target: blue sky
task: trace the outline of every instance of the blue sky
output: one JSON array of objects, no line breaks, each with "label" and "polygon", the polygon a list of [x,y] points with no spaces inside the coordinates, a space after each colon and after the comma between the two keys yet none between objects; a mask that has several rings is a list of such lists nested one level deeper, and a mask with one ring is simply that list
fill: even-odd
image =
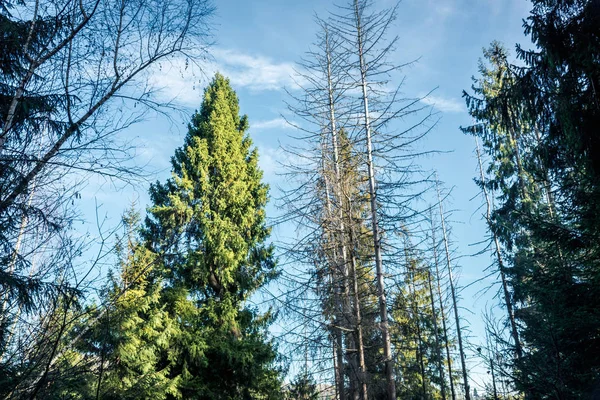
[{"label": "blue sky", "polygon": [[[504,42],[508,48],[514,49],[514,43],[529,43],[523,34],[522,21],[530,8],[530,3],[524,0],[404,0],[400,5],[398,18],[391,32],[400,36],[394,58],[400,63],[420,59],[417,63],[404,71],[407,77],[404,92],[410,96],[419,96],[437,88],[427,101],[441,113],[441,121],[422,144],[423,148],[448,151],[423,160],[424,167],[438,170],[440,178],[452,192],[450,208],[455,209],[453,216],[453,234],[460,253],[464,255],[475,251],[470,244],[480,241],[485,232],[481,219],[480,199],[470,200],[478,194],[472,179],[477,173],[473,139],[462,134],[458,127],[471,122],[461,98],[462,90],[470,88],[472,76],[477,74],[477,63],[483,48],[493,40]],[[313,18],[315,13],[324,16],[326,11],[334,8],[334,2],[319,0],[292,1],[286,0],[262,0],[252,1],[218,0],[215,21],[213,62],[203,65],[208,76],[217,69],[229,77],[239,96],[242,112],[249,116],[252,137],[259,150],[266,181],[275,188],[280,179],[277,175],[282,154],[278,147],[294,131],[282,121],[281,115],[285,110],[284,101],[287,97],[283,88],[293,86],[292,76],[295,64],[314,40],[316,29]],[[169,159],[175,148],[182,143],[188,118],[199,103],[207,78],[196,71],[180,72],[180,65],[175,64],[151,78],[156,85],[163,87],[162,95],[165,99],[175,97],[188,111],[182,116],[176,115],[172,123],[157,115],[125,132],[138,146],[136,162],[147,165],[149,171],[154,171],[151,180],[168,178]],[[82,209],[92,231],[94,222],[94,199],[101,205],[100,214],[108,219],[108,225],[116,222],[131,200],[136,200],[142,209],[148,204],[147,183],[135,188],[117,188],[93,180],[83,192]],[[486,283],[471,286],[462,292],[463,317],[470,323],[474,343],[484,335],[479,314],[487,302],[494,303],[490,295],[480,296],[478,292]],[[486,256],[477,258],[461,258],[460,284],[464,286],[480,278],[490,260]],[[374,0],[376,7],[390,6],[393,2],[389,0]],[[479,382],[484,374],[482,368],[473,366]]]}]

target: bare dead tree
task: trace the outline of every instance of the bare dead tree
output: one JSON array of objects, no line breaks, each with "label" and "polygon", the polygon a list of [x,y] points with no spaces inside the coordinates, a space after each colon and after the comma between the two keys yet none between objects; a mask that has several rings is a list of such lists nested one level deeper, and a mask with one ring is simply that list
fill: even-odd
[{"label": "bare dead tree", "polygon": [[449,248],[449,244],[446,227],[446,219],[444,213],[442,200],[438,183],[436,183],[436,187],[438,198],[439,210],[442,232],[446,262],[448,274],[448,280],[450,288],[452,301],[452,305],[454,313],[459,352],[461,363],[463,382],[466,400],[470,400],[471,397],[470,392],[464,349],[463,345],[462,334],[458,309],[457,295],[453,278],[450,252]]},{"label": "bare dead tree", "polygon": [[[152,79],[160,64],[186,60],[189,65],[198,65],[205,55],[210,36],[209,21],[213,8],[208,0],[53,0],[45,1],[23,1],[15,15],[2,15],[14,28],[14,69],[0,78],[2,102],[0,120],[0,256],[12,257],[20,236],[20,222],[27,219],[29,227],[40,225],[49,233],[70,223],[53,213],[51,205],[70,193],[75,200],[79,195],[73,184],[86,173],[101,174],[109,179],[129,179],[140,171],[129,162],[131,147],[119,138],[119,133],[142,118],[150,110],[167,110],[171,105],[167,102],[161,102]],[[9,286],[33,288],[42,283],[18,273],[26,268],[27,259],[17,252],[12,273],[1,268],[4,289]],[[35,196],[31,199],[35,181]]]},{"label": "bare dead tree", "polygon": [[365,60],[364,45],[365,47],[363,30],[362,11],[359,7],[359,2],[354,0],[354,18],[356,33],[357,43],[356,53],[359,59],[362,91],[362,97],[364,109],[364,124],[366,143],[367,166],[369,183],[369,192],[371,204],[371,218],[374,252],[376,271],[381,323],[381,328],[383,339],[383,347],[387,386],[387,393],[388,399],[392,400],[396,398],[395,381],[393,369],[393,360],[391,350],[391,345],[388,322],[387,307],[381,250],[381,234],[379,226],[379,219],[377,213],[377,201],[376,184],[373,160],[373,152],[372,137],[367,88],[367,60]]},{"label": "bare dead tree", "polygon": [[[388,399],[395,399],[396,395],[392,349],[390,340],[385,281],[386,272],[384,264],[390,269],[399,250],[392,251],[391,238],[384,237],[383,231],[395,231],[418,213],[408,205],[416,198],[411,192],[415,187],[410,188],[409,178],[416,170],[414,162],[418,154],[410,148],[431,129],[431,113],[421,113],[426,107],[421,107],[418,98],[407,99],[401,96],[402,78],[399,84],[393,81],[404,66],[388,62],[398,38],[387,39],[396,16],[398,5],[381,11],[373,11],[371,0],[354,0],[340,7],[331,16],[331,25],[343,39],[343,52],[348,55],[348,63],[344,72],[348,77],[349,91],[355,99],[353,111],[355,127],[352,134],[353,142],[360,145],[360,153],[366,166],[367,189],[370,205],[369,221],[372,244],[372,261],[375,267],[379,304],[379,321],[383,342],[383,363],[386,376],[386,391]],[[401,118],[409,119],[414,118],[407,128],[397,128],[393,123]],[[390,245],[387,256],[383,248]]]},{"label": "bare dead tree", "polygon": [[444,342],[444,346],[446,354],[446,361],[452,400],[456,400],[456,393],[454,383],[452,365],[452,359],[450,351],[449,330],[447,324],[447,320],[443,296],[441,280],[442,282],[442,277],[440,269],[440,261],[438,251],[438,243],[436,239],[436,233],[437,229],[434,218],[433,209],[431,209],[430,218],[432,247],[431,245],[432,255],[432,260],[435,271],[435,279],[439,304],[440,313],[442,325],[442,331]]},{"label": "bare dead tree", "polygon": [[[342,310],[343,321],[335,322],[336,328],[347,333],[341,346],[337,344],[333,375],[339,377],[344,366],[337,352],[344,345],[349,367],[350,396],[357,398],[358,391],[363,398],[374,395],[369,386],[364,335],[365,321],[361,308],[370,294],[362,288],[370,269],[375,270],[373,286],[376,290],[379,305],[377,327],[382,339],[383,357],[377,356],[377,362],[384,365],[387,398],[395,398],[393,357],[389,333],[385,287],[386,276],[397,262],[402,246],[393,243],[393,234],[386,238],[382,232],[393,232],[419,218],[421,213],[413,202],[422,193],[419,180],[411,178],[419,169],[415,162],[416,157],[427,152],[415,152],[412,146],[434,126],[430,109],[420,103],[421,98],[405,99],[401,95],[402,78],[394,91],[387,91],[403,65],[391,65],[387,60],[396,41],[386,42],[385,36],[396,15],[396,8],[378,13],[363,12],[368,2],[359,1],[340,8],[341,15],[332,13],[327,21],[317,20],[323,30],[315,51],[310,51],[299,67],[297,83],[301,93],[289,91],[292,102],[289,107],[296,120],[289,123],[297,129],[300,146],[287,148],[290,159],[294,160],[288,167],[286,177],[298,179],[297,184],[283,196],[281,203],[286,205],[287,211],[280,221],[294,221],[298,230],[304,231],[293,243],[278,246],[292,259],[312,266],[315,259],[314,245],[318,244],[326,255],[319,256],[321,265],[315,268],[323,276],[327,276],[332,286],[315,286],[309,277],[298,283],[304,287],[313,287],[322,295],[329,296],[330,301],[323,302],[322,310]],[[345,140],[357,162],[357,169],[347,169],[342,155]],[[359,194],[352,193],[351,185],[344,182],[349,173],[359,175],[353,187],[358,187]],[[411,122],[405,127],[391,126],[399,118]],[[369,241],[370,251],[355,250]],[[337,382],[338,396],[344,396],[338,377]],[[304,309],[310,316],[315,313]],[[339,342],[333,333],[332,340]],[[335,274],[325,274],[332,269]]]},{"label": "bare dead tree", "polygon": [[[323,269],[321,273],[330,277],[330,288],[317,287],[323,300],[322,312],[327,314],[331,308],[335,309],[335,324],[333,331],[335,354],[334,371],[338,396],[341,400],[346,397],[344,378],[347,371],[350,375],[350,395],[356,398],[358,386],[364,399],[367,395],[366,372],[364,361],[360,307],[356,270],[356,257],[353,252],[353,240],[349,230],[351,226],[347,223],[348,207],[354,207],[343,184],[348,171],[343,170],[340,152],[339,132],[344,129],[347,113],[344,102],[344,78],[339,69],[343,56],[336,50],[338,40],[330,31],[327,23],[317,18],[317,22],[321,27],[315,50],[309,52],[299,66],[300,97],[290,92],[293,104],[287,104],[290,111],[308,127],[295,126],[304,134],[299,139],[302,150],[289,150],[297,156],[310,157],[311,161],[301,170],[288,168],[296,177],[302,176],[299,186],[291,189],[283,199],[290,211],[289,215],[299,226],[303,224],[298,219],[311,223],[311,237],[316,236],[316,243],[320,243],[318,254],[325,254],[321,259],[327,261],[316,270]],[[304,207],[288,206],[293,198],[296,204],[299,198],[303,198]],[[318,165],[317,170],[311,173],[310,168]],[[346,369],[345,358],[351,367]],[[307,208],[307,202],[313,206]]]}]

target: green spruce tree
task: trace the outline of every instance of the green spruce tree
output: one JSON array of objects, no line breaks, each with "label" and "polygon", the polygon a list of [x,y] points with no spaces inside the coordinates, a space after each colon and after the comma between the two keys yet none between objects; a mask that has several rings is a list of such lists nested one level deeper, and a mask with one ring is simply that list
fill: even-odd
[{"label": "green spruce tree", "polygon": [[183,146],[177,150],[172,160],[172,179],[152,185],[150,192],[153,204],[149,209],[146,236],[151,247],[164,256],[166,286],[163,295],[163,300],[172,316],[177,318],[181,332],[173,341],[170,355],[176,363],[171,376],[180,376],[180,396],[191,399],[218,399],[279,398],[281,394],[280,369],[276,366],[277,352],[266,331],[273,318],[269,312],[263,314],[247,305],[247,300],[260,288],[276,276],[273,248],[267,242],[270,230],[266,225],[265,212],[269,187],[261,182],[262,172],[258,166],[258,154],[247,134],[248,121],[246,116],[240,116],[238,100],[227,79],[217,73],[205,92],[201,108],[193,117]]},{"label": "green spruce tree", "polygon": [[319,400],[319,393],[317,385],[311,375],[305,372],[303,372],[298,374],[289,386],[287,393],[286,400]]},{"label": "green spruce tree", "polygon": [[139,238],[140,220],[139,215],[133,207],[123,215],[124,235],[118,239],[115,250],[118,256],[117,271],[109,271],[109,280],[102,292],[99,305],[93,304],[80,317],[70,316],[74,323],[63,340],[66,349],[57,361],[58,369],[61,373],[58,378],[50,379],[50,386],[40,394],[41,398],[124,399],[139,400],[151,398],[161,400],[170,395],[178,395],[179,377],[171,378],[171,369],[175,361],[168,356],[171,339],[178,336],[178,327],[174,319],[170,317],[161,301],[161,292],[163,283],[159,257],[143,245]]},{"label": "green spruce tree", "polygon": [[137,236],[139,229],[139,215],[131,208],[123,218],[127,233],[118,244],[117,251],[120,257],[119,274],[111,278],[105,301],[109,306],[92,333],[95,337],[96,350],[100,363],[96,379],[95,392],[100,399],[165,399],[168,395],[177,394],[178,378],[172,379],[169,373],[175,361],[168,357],[168,348],[171,338],[177,335],[177,326],[174,319],[170,317],[161,301],[162,276],[158,256],[142,245]]},{"label": "green spruce tree", "polygon": [[441,324],[435,319],[440,316],[432,314],[430,292],[428,285],[428,269],[422,261],[413,257],[407,257],[407,267],[404,281],[394,295],[392,317],[394,322],[391,326],[392,338],[396,347],[397,357],[397,368],[399,372],[397,379],[397,388],[398,398],[407,399],[441,399],[441,386],[447,383],[440,381],[439,367],[444,364],[438,359],[442,353],[438,347],[442,342],[439,337],[441,332],[434,329]]}]

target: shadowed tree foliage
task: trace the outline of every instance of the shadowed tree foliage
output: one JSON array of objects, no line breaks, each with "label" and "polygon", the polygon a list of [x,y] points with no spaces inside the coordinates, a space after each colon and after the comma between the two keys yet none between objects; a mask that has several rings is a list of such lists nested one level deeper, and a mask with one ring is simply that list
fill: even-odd
[{"label": "shadowed tree foliage", "polygon": [[0,213],[0,392],[23,398],[42,398],[48,386],[76,378],[71,369],[62,369],[76,339],[69,343],[64,336],[87,314],[90,295],[101,287],[99,280],[106,277],[105,270],[98,268],[106,254],[107,233],[99,226],[99,256],[94,260],[81,260],[95,239],[75,231],[73,224],[80,216],[75,202],[81,198],[80,190],[91,174],[129,182],[143,169],[131,162],[131,147],[120,133],[145,115],[149,110],[163,111],[174,107],[159,102],[152,88],[152,69],[183,56],[195,66],[206,53],[209,18],[213,11],[213,5],[205,0],[80,0],[1,0],[0,6]]},{"label": "shadowed tree foliage", "polygon": [[479,182],[496,191],[498,205],[491,218],[490,227],[504,245],[507,263],[504,267],[509,281],[518,329],[513,368],[516,388],[534,398],[576,399],[590,396],[594,383],[600,375],[600,245],[600,174],[598,125],[600,118],[600,2],[593,0],[556,1],[534,0],[531,13],[525,24],[525,30],[536,46],[532,52],[517,46],[517,53],[522,65],[518,66],[510,62],[506,50],[496,43],[484,54],[490,66],[482,64],[481,75],[475,82],[473,96],[466,95],[469,111],[478,123],[464,130],[481,137],[484,150],[489,157],[488,178]]},{"label": "shadowed tree foliage", "polygon": [[317,385],[309,374],[305,373],[302,373],[297,375],[290,385],[287,394],[286,399],[293,400],[319,400],[319,393]]}]

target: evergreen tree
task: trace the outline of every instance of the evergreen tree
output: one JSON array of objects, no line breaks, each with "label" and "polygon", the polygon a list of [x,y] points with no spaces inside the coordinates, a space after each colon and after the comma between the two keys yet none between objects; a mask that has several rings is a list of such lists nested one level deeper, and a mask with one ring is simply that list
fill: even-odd
[{"label": "evergreen tree", "polygon": [[270,313],[262,314],[245,304],[251,295],[277,275],[271,246],[266,243],[269,233],[265,218],[268,187],[261,182],[262,174],[258,166],[258,154],[246,132],[248,128],[247,116],[239,116],[238,98],[226,78],[218,73],[204,92],[202,107],[193,117],[183,146],[177,150],[172,160],[172,179],[152,185],[150,191],[152,201],[145,234],[152,248],[164,255],[165,283],[163,299],[171,316],[177,318],[181,332],[173,341],[169,356],[176,361],[171,376],[181,376],[180,393],[184,398],[209,399],[241,399],[257,397],[277,398],[281,397],[280,370],[275,365],[277,354],[273,343],[268,340],[266,330],[273,317]]},{"label": "evergreen tree", "polygon": [[398,398],[407,399],[441,399],[440,387],[446,383],[440,381],[439,367],[444,365],[439,360],[441,353],[438,347],[442,341],[435,337],[441,333],[434,328],[440,323],[433,319],[438,317],[432,314],[430,293],[428,283],[428,270],[419,259],[407,257],[407,270],[403,284],[394,295],[393,312],[392,337],[395,345],[397,354],[396,360],[398,372],[397,385]]},{"label": "evergreen tree", "polygon": [[600,83],[600,7],[597,0],[562,1],[533,0],[533,9],[524,27],[537,48],[532,52],[517,46],[517,54],[525,65],[517,66],[508,62],[506,52],[495,44],[486,54],[492,66],[482,69],[482,77],[474,87],[475,97],[467,96],[470,112],[479,124],[465,130],[482,138],[484,150],[490,158],[490,179],[486,179],[488,188],[499,189],[499,206],[492,216],[491,227],[506,249],[506,271],[512,292],[521,343],[523,355],[515,360],[515,385],[531,397],[571,399],[589,396],[600,373],[600,342],[597,334],[600,330],[600,225],[598,207],[600,196],[600,169],[597,154],[600,148],[597,131],[600,120],[600,97],[597,89]]},{"label": "evergreen tree", "polygon": [[[540,145],[535,150],[542,160],[550,180],[554,213],[526,216],[525,220],[540,245],[527,261],[528,267],[518,281],[524,290],[519,293],[519,300],[527,298],[533,308],[521,315],[527,326],[523,336],[531,344],[532,352],[522,363],[524,387],[531,387],[539,397],[583,398],[590,395],[600,376],[600,156],[600,138],[598,131],[600,120],[600,3],[596,0],[555,1],[534,0],[532,12],[524,26],[538,49],[530,52],[517,47],[518,56],[529,65],[520,78],[519,88],[541,131]],[[544,330],[535,329],[543,324],[547,325]]]},{"label": "evergreen tree", "polygon": [[100,399],[144,399],[148,398],[165,399],[168,394],[177,394],[178,378],[170,379],[170,370],[174,361],[166,355],[171,338],[177,335],[178,328],[161,303],[161,294],[162,280],[157,256],[139,242],[137,235],[139,228],[139,215],[132,209],[127,212],[123,219],[126,229],[126,235],[116,248],[120,257],[119,274],[111,277],[104,303],[109,305],[97,324],[86,336],[90,339],[100,364],[97,369],[95,392]]},{"label": "evergreen tree", "polygon": [[[22,20],[14,16],[17,7],[22,5],[20,1],[1,1],[0,6],[0,32],[2,32],[2,42],[0,46],[0,148],[0,198],[11,190],[12,185],[21,179],[31,160],[21,154],[39,142],[39,132],[47,128],[47,114],[63,111],[64,98],[53,95],[24,91],[20,102],[11,110],[12,98],[27,69],[28,55],[22,44],[28,42],[30,47],[36,50],[43,47],[63,20],[38,17],[32,30],[32,20]],[[36,297],[55,296],[57,288],[44,282],[28,271],[31,261],[25,255],[23,239],[27,231],[33,231],[32,227],[42,227],[46,232],[55,233],[64,221],[59,215],[48,215],[48,211],[32,201],[34,188],[31,192],[21,198],[6,212],[0,212],[0,355],[6,354],[10,345],[9,340],[13,335],[14,325],[21,314],[36,308]],[[5,366],[0,359],[0,374],[8,376],[10,366]],[[10,130],[5,126],[7,117],[12,112],[13,116]],[[44,86],[46,78],[38,74],[34,79]]]},{"label": "evergreen tree", "polygon": [[306,373],[300,373],[294,380],[290,385],[286,398],[290,400],[319,400],[319,393],[316,384],[310,375]]},{"label": "evergreen tree", "polygon": [[165,399],[168,394],[177,395],[179,378],[171,379],[170,372],[173,362],[167,355],[171,338],[177,336],[177,326],[161,302],[162,281],[159,258],[139,241],[139,215],[132,207],[123,217],[125,235],[117,242],[118,268],[116,272],[110,271],[108,282],[100,298],[100,305],[91,304],[81,317],[70,315],[74,322],[64,340],[65,344],[73,341],[76,345],[62,354],[57,362],[57,368],[61,372],[39,396],[43,398],[148,399]]}]

